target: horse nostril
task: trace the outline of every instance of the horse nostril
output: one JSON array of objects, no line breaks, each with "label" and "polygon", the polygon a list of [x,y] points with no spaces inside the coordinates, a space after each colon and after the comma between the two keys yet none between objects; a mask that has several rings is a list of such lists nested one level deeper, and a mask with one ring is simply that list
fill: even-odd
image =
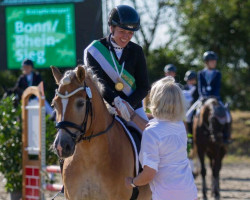
[{"label": "horse nostril", "polygon": [[66,152],[70,152],[71,149],[69,144],[66,144],[65,146],[65,150]]}]

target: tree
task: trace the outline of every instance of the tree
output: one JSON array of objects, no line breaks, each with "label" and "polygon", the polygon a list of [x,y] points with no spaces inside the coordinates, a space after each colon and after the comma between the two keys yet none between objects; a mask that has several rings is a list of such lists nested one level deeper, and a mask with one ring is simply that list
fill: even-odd
[{"label": "tree", "polygon": [[143,46],[145,55],[148,56],[150,47],[156,37],[156,32],[160,25],[165,24],[163,25],[167,26],[166,19],[167,15],[166,14],[169,8],[173,7],[173,5],[172,1],[166,0],[161,0],[149,1],[145,0],[141,1],[134,0],[130,0],[133,6],[138,12],[141,17],[141,21],[142,21],[140,30],[138,35],[135,35],[135,37],[138,43],[139,43]]},{"label": "tree", "polygon": [[250,51],[249,41],[250,43],[250,28],[249,24],[250,12],[250,1],[234,0],[206,1],[196,0],[180,0],[177,7],[178,17],[178,22],[182,29],[181,35],[186,36],[187,38],[187,49],[192,48],[194,58],[200,57],[205,50],[213,50],[219,54],[221,63],[226,64],[230,63],[233,67],[237,68],[241,67],[243,63],[247,63],[248,67],[250,64],[250,58],[248,55]]},{"label": "tree", "polygon": [[234,0],[222,0],[218,1],[200,0],[179,0],[176,7],[177,9],[177,23],[180,25],[181,29],[180,35],[186,38],[185,42],[182,43],[192,60],[201,60],[203,52],[209,50],[215,51],[219,56],[219,61],[218,66],[221,71],[223,76],[222,89],[223,98],[232,101],[233,108],[250,109],[250,87],[246,84],[250,76],[249,65],[250,67],[250,58],[249,54],[250,50],[250,28],[249,24],[250,12],[250,1]]}]

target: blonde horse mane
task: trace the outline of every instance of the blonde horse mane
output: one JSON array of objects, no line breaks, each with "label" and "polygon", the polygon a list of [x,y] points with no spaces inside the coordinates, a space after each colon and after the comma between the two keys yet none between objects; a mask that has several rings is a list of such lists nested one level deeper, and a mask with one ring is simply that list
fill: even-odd
[{"label": "blonde horse mane", "polygon": [[[85,77],[88,78],[92,81],[98,91],[101,95],[102,97],[104,89],[104,85],[100,82],[100,80],[95,73],[94,73],[92,68],[88,66],[83,65],[79,65],[76,67],[83,67],[85,70],[87,76]],[[70,84],[72,79],[76,76],[76,69],[72,70],[69,70],[65,72],[63,77],[62,78],[60,82],[60,84],[65,85]],[[106,106],[110,114],[115,115],[113,114],[117,115],[115,108],[110,105],[103,99]]]},{"label": "blonde horse mane", "polygon": [[[83,67],[86,73],[86,79],[89,78],[94,84],[97,89],[102,96],[104,88],[104,87],[97,76],[93,71],[91,67],[83,65],[79,65],[76,67]],[[63,77],[60,82],[60,84],[65,85],[70,84],[72,79],[75,77],[76,77],[76,69],[72,70],[69,70],[65,72]]]},{"label": "blonde horse mane", "polygon": [[217,102],[218,101],[214,98],[209,98],[211,99],[206,100],[204,104],[201,108],[199,121],[199,125],[200,127],[203,123],[205,115],[208,115],[209,110],[214,110],[210,108],[212,107],[211,106],[216,104]]}]

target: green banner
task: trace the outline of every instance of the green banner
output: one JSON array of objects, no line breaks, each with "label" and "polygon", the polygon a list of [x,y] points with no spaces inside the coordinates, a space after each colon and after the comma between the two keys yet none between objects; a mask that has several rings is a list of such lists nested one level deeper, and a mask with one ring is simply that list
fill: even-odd
[{"label": "green banner", "polygon": [[44,68],[53,65],[61,67],[68,67],[76,65],[76,55],[75,32],[74,5],[72,4],[59,4],[55,5],[39,5],[11,7],[6,7],[6,22],[7,30],[6,28],[7,44],[7,63],[8,69],[20,69],[22,61],[26,58],[33,60],[36,68]]}]

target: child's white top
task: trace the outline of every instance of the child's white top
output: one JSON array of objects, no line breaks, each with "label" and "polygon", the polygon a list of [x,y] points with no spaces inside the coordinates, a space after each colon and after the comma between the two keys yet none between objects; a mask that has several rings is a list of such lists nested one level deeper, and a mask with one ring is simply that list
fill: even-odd
[{"label": "child's white top", "polygon": [[166,121],[164,120],[154,119],[149,121],[149,125],[143,132],[140,155],[139,154],[140,161],[143,167],[146,165],[151,168],[155,169],[157,171],[156,175],[150,184],[152,192],[152,196],[153,200],[193,200],[197,199],[197,190],[187,156],[187,136],[185,127],[183,121],[174,122]]}]

